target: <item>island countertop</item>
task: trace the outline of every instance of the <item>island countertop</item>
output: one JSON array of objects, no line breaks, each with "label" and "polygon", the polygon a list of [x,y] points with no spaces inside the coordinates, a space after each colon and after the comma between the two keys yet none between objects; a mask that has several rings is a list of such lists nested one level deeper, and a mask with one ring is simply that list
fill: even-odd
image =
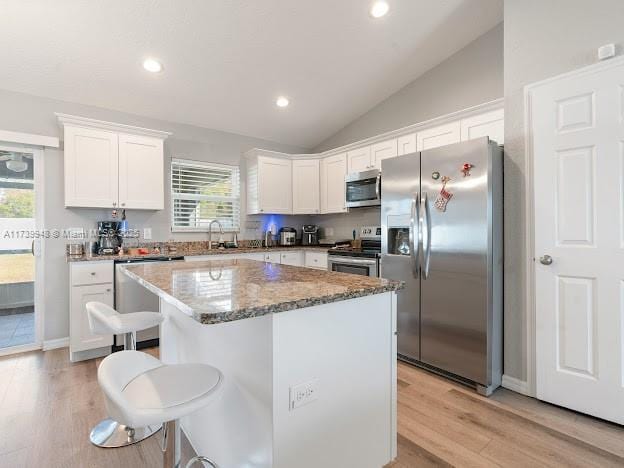
[{"label": "island countertop", "polygon": [[164,300],[191,316],[197,321],[204,324],[215,324],[259,316],[398,290],[404,286],[402,282],[370,277],[348,274],[242,259],[225,259],[196,262],[165,262],[123,266],[125,273]]}]

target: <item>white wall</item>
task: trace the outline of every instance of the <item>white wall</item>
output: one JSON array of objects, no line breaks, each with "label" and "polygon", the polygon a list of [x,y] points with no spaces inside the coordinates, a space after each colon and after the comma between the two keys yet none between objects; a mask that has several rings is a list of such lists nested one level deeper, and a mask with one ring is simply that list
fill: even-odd
[{"label": "white wall", "polygon": [[[245,208],[245,174],[243,152],[256,147],[296,153],[306,152],[306,149],[289,146],[220,131],[161,121],[99,108],[64,102],[0,90],[0,129],[14,131],[63,137],[53,112],[59,112],[172,132],[173,136],[165,142],[165,184],[169,184],[170,158],[174,157],[241,165],[242,204],[241,212],[243,227],[247,218]],[[65,239],[46,240],[45,277],[45,340],[68,337],[69,324],[68,304],[68,267],[65,261]],[[64,209],[63,178],[63,150],[45,149],[45,225],[46,229],[77,227],[92,229],[97,221],[110,219],[110,211],[101,209]],[[170,204],[167,196],[164,210],[158,211],[129,210],[127,214],[130,226],[135,228],[152,227],[154,240],[189,240],[206,239],[206,233],[170,233]],[[281,224],[303,224],[305,217],[281,217]],[[97,161],[93,161],[93,168],[97,171]]]},{"label": "white wall", "polygon": [[317,146],[314,151],[323,151],[379,134],[497,99],[503,97],[503,23],[497,26],[477,39],[382,102]]},{"label": "white wall", "polygon": [[[352,239],[352,232],[355,228],[357,237],[359,237],[359,228],[363,226],[376,226],[380,225],[380,207],[352,208],[349,213],[340,213],[315,216],[311,218],[311,223],[316,224],[322,229],[321,236],[328,237],[337,240],[348,240]],[[327,231],[327,227],[333,229],[333,234],[329,235]]]},{"label": "white wall", "polygon": [[504,15],[505,29],[504,34],[505,142],[505,361],[505,374],[526,380],[526,328],[525,274],[524,263],[527,254],[524,249],[525,215],[524,195],[525,191],[525,162],[526,164],[523,89],[525,85],[588,65],[596,61],[596,50],[598,46],[612,42],[617,43],[620,54],[624,46],[624,0],[506,0]]}]

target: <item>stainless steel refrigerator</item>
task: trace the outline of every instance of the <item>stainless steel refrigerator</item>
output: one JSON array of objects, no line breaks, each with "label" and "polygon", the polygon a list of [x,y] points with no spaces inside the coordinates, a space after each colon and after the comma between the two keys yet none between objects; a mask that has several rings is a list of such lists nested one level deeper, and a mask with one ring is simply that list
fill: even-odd
[{"label": "stainless steel refrigerator", "polygon": [[382,243],[381,277],[403,280],[407,285],[398,295],[398,353],[400,359],[422,366],[474,386],[480,393],[488,395],[501,384],[502,367],[502,150],[497,144],[484,137],[473,140],[383,160],[381,176],[381,209]]}]

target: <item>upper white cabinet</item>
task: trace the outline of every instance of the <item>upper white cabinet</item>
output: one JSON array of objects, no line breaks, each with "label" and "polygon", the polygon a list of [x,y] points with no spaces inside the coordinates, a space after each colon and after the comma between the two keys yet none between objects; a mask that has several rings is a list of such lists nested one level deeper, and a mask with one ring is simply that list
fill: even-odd
[{"label": "upper white cabinet", "polygon": [[119,134],[119,205],[123,208],[146,209],[160,210],[164,208],[164,177],[163,140],[157,138],[127,134]]},{"label": "upper white cabinet", "polygon": [[64,139],[65,207],[80,207],[109,208],[116,207],[118,202],[118,158],[119,150],[117,133],[88,128],[65,126]]},{"label": "upper white cabinet", "polygon": [[[267,213],[288,214],[346,213],[345,200],[345,176],[350,173],[381,169],[382,160],[485,136],[503,145],[504,129],[504,113],[501,101],[481,105],[481,113],[475,108],[437,119],[433,122],[418,124],[386,134],[386,140],[381,136],[367,140],[376,142],[360,147],[352,143],[339,154],[334,150],[316,155],[312,154],[292,155],[254,148],[247,153],[247,208],[249,214]],[[106,146],[101,151],[106,152]]]},{"label": "upper white cabinet", "polygon": [[386,141],[374,144],[370,146],[371,160],[372,165],[374,168],[381,169],[381,161],[384,159],[395,157],[398,155],[397,143],[397,139],[392,139]]},{"label": "upper white cabinet", "polygon": [[417,151],[417,142],[416,133],[413,133],[401,136],[397,140],[397,155],[401,156],[402,155],[413,153]]},{"label": "upper white cabinet", "polygon": [[293,214],[316,214],[320,213],[320,163],[319,159],[303,159],[292,161],[292,180],[293,186],[292,199],[292,210]]},{"label": "upper white cabinet", "polygon": [[417,151],[421,151],[459,142],[461,141],[461,128],[460,121],[456,121],[450,123],[427,129],[417,132]]},{"label": "upper white cabinet", "polygon": [[365,147],[352,150],[347,152],[347,156],[348,172],[350,173],[355,172],[359,172],[369,170],[374,168],[371,158],[371,149],[369,145]]},{"label": "upper white cabinet", "polygon": [[163,142],[170,133],[117,124],[62,114],[56,114],[64,130],[65,207],[72,207],[145,209],[158,210],[164,208],[164,161]]},{"label": "upper white cabinet", "polygon": [[320,184],[321,190],[320,194],[321,206],[321,213],[338,213],[347,211],[345,197],[345,176],[347,173],[347,153],[340,154],[328,157],[321,160],[321,177]]},{"label": "upper white cabinet", "polygon": [[247,209],[249,214],[271,213],[280,214],[292,214],[293,201],[292,184],[292,161],[285,155],[281,156],[277,153],[259,150],[253,150],[248,153],[247,170]]},{"label": "upper white cabinet", "polygon": [[461,141],[465,141],[485,136],[488,136],[491,140],[496,142],[500,145],[504,144],[504,109],[498,109],[493,111],[467,118],[461,120]]}]

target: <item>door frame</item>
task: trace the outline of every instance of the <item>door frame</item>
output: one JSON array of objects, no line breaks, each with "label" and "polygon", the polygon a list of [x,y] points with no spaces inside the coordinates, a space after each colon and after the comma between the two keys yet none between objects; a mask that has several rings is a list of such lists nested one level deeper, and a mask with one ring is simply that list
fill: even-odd
[{"label": "door frame", "polygon": [[[0,349],[0,356],[34,350],[41,349],[43,345],[44,335],[45,302],[44,298],[45,286],[45,243],[42,239],[34,242],[35,260],[34,300],[35,334],[35,343]],[[0,149],[14,151],[29,152],[33,154],[34,171],[33,184],[35,192],[35,232],[42,232],[45,228],[44,219],[45,208],[44,199],[45,167],[44,148],[16,142],[0,142]]]},{"label": "door frame", "polygon": [[537,396],[536,368],[537,366],[536,319],[535,273],[535,213],[534,209],[536,198],[533,181],[535,156],[532,129],[533,124],[532,113],[532,100],[534,91],[538,88],[561,79],[584,76],[604,71],[612,68],[624,66],[624,55],[597,63],[526,85],[524,91],[525,166],[525,248],[526,254],[524,258],[526,290],[525,298],[526,304],[526,314],[525,318],[526,334],[525,344],[526,354],[526,382],[522,382],[525,391],[520,392],[533,397]]}]

